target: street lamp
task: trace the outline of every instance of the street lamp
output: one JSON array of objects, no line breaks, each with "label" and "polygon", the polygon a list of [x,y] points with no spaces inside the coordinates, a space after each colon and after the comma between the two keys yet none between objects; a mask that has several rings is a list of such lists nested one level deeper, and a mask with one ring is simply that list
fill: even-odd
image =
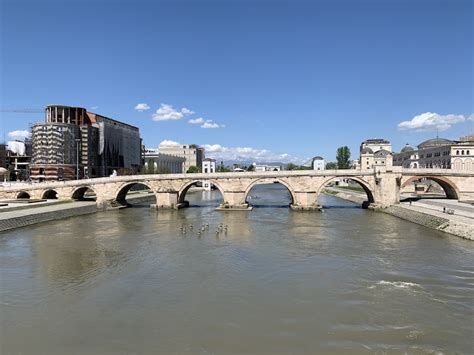
[{"label": "street lamp", "polygon": [[81,140],[76,138],[75,140],[76,142],[76,175],[76,180],[79,180],[79,144]]}]

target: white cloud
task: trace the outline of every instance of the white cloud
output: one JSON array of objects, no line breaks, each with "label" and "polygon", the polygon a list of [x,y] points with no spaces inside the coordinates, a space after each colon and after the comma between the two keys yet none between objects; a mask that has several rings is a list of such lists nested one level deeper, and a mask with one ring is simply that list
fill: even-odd
[{"label": "white cloud", "polygon": [[194,119],[190,119],[188,122],[188,123],[193,124],[204,124],[205,122],[205,120],[201,117]]},{"label": "white cloud", "polygon": [[467,119],[467,120],[472,121],[474,121],[474,113],[470,115]]},{"label": "white cloud", "polygon": [[181,109],[181,112],[185,115],[191,115],[195,113],[195,112],[184,107],[184,108]]},{"label": "white cloud", "polygon": [[[454,114],[442,115],[435,113],[428,112],[420,114],[414,117],[408,121],[404,121],[398,124],[398,128],[401,130],[428,131],[444,131],[450,128],[454,124],[464,122],[467,118],[463,115],[456,115]],[[467,119],[471,120],[474,115],[470,115]]]},{"label": "white cloud", "polygon": [[8,133],[8,137],[14,139],[24,140],[25,138],[29,138],[31,137],[31,133],[29,131],[25,130],[16,130]]},{"label": "white cloud", "polygon": [[153,120],[156,121],[179,120],[186,116],[193,114],[194,112],[186,108],[176,109],[171,105],[165,104],[161,104],[159,109],[152,115]]},{"label": "white cloud", "polygon": [[219,128],[222,127],[218,124],[214,122],[211,121],[213,120],[207,120],[203,125],[202,123],[201,128],[208,129]]},{"label": "white cloud", "polygon": [[150,108],[150,106],[146,103],[139,103],[133,108],[136,110],[140,112],[142,112],[146,110],[149,110]]},{"label": "white cloud", "polygon": [[204,120],[204,118],[200,117],[199,118],[191,119],[188,122],[188,123],[198,125],[202,128],[206,129],[221,128],[226,126],[217,123],[212,120]]},{"label": "white cloud", "polygon": [[202,146],[206,149],[206,157],[210,157],[219,160],[245,161],[262,162],[280,162],[284,163],[293,162],[299,164],[304,164],[308,160],[303,158],[292,156],[286,153],[278,154],[266,149],[261,149],[249,147],[227,147],[217,144],[206,144]]},{"label": "white cloud", "polygon": [[94,110],[95,110],[99,108],[99,106],[92,106],[91,109]]},{"label": "white cloud", "polygon": [[177,146],[181,145],[181,144],[175,141],[169,140],[164,140],[158,145],[161,146]]}]

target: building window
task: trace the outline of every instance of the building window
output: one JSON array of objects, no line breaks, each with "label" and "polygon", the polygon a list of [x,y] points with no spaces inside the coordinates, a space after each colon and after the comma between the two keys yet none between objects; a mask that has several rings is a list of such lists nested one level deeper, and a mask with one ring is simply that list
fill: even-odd
[{"label": "building window", "polygon": [[463,151],[462,149],[461,154],[464,155],[464,150]]},{"label": "building window", "polygon": [[457,150],[456,153],[456,155],[459,155],[459,150]]}]

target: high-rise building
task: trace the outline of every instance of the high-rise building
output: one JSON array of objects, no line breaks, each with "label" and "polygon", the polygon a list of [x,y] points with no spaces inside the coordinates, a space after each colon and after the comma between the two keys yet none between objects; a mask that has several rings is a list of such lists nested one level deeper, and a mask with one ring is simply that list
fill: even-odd
[{"label": "high-rise building", "polygon": [[32,144],[33,148],[31,170],[31,178],[37,180],[70,180],[75,178],[108,176],[115,170],[125,173],[139,170],[141,166],[141,140],[138,128],[95,113],[89,112],[85,108],[51,105],[46,108],[46,119],[44,123],[37,123],[32,125]]}]

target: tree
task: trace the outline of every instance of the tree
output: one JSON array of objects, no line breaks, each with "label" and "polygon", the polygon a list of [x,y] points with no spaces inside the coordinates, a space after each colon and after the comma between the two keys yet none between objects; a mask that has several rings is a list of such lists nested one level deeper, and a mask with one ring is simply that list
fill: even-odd
[{"label": "tree", "polygon": [[147,172],[145,173],[150,174],[154,174],[155,172],[155,165],[154,165],[155,163],[153,159],[148,159],[147,162]]},{"label": "tree", "polygon": [[190,166],[187,171],[187,173],[199,173],[199,168],[196,166]]},{"label": "tree", "polygon": [[296,170],[298,168],[297,165],[296,165],[292,163],[288,163],[286,167],[287,170]]},{"label": "tree", "polygon": [[344,147],[339,147],[337,150],[336,161],[337,159],[337,165],[338,169],[349,169],[350,167],[350,154],[351,156],[350,149],[346,146],[342,146]]},{"label": "tree", "polygon": [[333,170],[337,169],[337,163],[335,162],[328,162],[326,165],[326,169],[329,170]]},{"label": "tree", "polygon": [[247,169],[247,171],[255,171],[255,165],[251,164],[250,164]]}]

